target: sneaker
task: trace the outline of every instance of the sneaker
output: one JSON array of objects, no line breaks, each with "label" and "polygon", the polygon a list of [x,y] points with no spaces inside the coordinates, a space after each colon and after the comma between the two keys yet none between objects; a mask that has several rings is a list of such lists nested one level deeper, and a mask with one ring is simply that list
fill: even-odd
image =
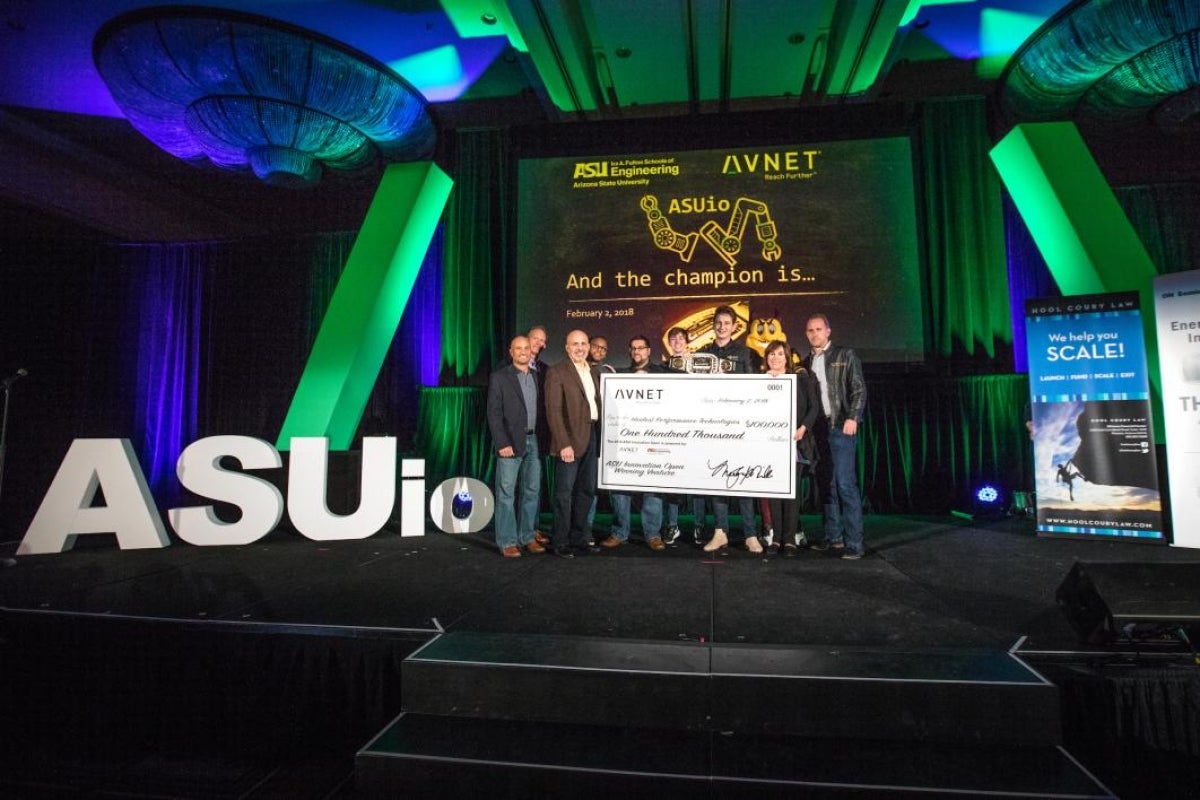
[{"label": "sneaker", "polygon": [[846,548],[843,542],[835,542],[831,543],[825,540],[824,540],[811,544],[811,549],[822,552],[827,551],[832,551],[835,555],[841,553]]},{"label": "sneaker", "polygon": [[694,527],[692,535],[694,544],[701,547],[705,542],[704,531],[702,527]]},{"label": "sneaker", "polygon": [[663,542],[668,545],[674,545],[681,536],[680,528],[676,525],[672,525],[667,527],[662,538]]},{"label": "sneaker", "polygon": [[801,548],[808,546],[808,541],[805,533],[802,531],[793,535],[793,542],[796,547]]},{"label": "sneaker", "polygon": [[785,543],[782,548],[782,556],[785,558],[792,558],[796,557],[799,548],[795,545],[791,543]]},{"label": "sneaker", "polygon": [[851,551],[845,551],[839,556],[843,560],[858,560],[862,558],[864,554]]},{"label": "sneaker", "polygon": [[768,528],[764,535],[761,537],[761,541],[764,546],[769,549],[775,545],[775,533],[773,528]]}]

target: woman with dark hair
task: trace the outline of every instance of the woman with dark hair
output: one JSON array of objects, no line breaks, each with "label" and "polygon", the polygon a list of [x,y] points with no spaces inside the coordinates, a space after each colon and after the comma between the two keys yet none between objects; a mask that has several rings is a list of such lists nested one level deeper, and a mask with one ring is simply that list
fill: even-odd
[{"label": "woman with dark hair", "polygon": [[[794,371],[797,376],[797,406],[796,413],[797,427],[793,434],[793,439],[796,443],[797,483],[806,470],[811,472],[816,459],[816,446],[811,431],[816,421],[819,405],[816,383],[809,372],[802,367],[796,367]],[[799,517],[799,502],[794,495],[789,498],[768,498],[768,504],[771,518],[778,534],[777,540],[782,544],[781,552],[786,557],[792,557],[806,541]],[[764,348],[764,372],[771,376],[782,376],[793,372],[791,354],[786,342],[774,339]]]}]

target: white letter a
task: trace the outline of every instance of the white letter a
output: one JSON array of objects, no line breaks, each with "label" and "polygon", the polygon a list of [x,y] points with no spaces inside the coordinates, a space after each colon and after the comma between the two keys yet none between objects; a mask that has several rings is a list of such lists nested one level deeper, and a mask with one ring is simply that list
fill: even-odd
[{"label": "white letter a", "polygon": [[[128,439],[75,439],[69,449],[26,534],[17,551],[18,555],[59,553],[71,549],[78,534],[115,533],[121,549],[163,548],[171,543],[156,509],[145,478]],[[97,490],[102,487],[107,506],[91,507]]]}]

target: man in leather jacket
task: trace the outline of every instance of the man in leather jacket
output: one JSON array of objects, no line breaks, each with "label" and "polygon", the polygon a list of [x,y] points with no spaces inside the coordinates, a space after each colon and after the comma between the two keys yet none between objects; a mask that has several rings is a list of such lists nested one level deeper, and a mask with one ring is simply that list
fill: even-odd
[{"label": "man in leather jacket", "polygon": [[814,433],[819,450],[817,478],[824,505],[824,539],[813,545],[814,549],[831,551],[844,559],[859,559],[864,552],[861,494],[857,482],[857,434],[865,409],[866,391],[861,362],[850,347],[832,344],[830,338],[832,331],[825,314],[815,314],[806,321],[806,335],[813,351],[804,359],[804,365],[817,380],[823,413],[819,415]]}]

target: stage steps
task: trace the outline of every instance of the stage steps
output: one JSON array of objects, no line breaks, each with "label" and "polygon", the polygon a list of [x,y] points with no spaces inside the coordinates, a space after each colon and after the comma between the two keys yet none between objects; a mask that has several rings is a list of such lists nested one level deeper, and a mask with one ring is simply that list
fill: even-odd
[{"label": "stage steps", "polygon": [[578,796],[655,793],[690,797],[781,796],[924,796],[932,792],[1007,797],[1108,797],[1112,796],[1062,750],[1057,689],[1008,653],[982,650],[891,650],[638,641],[585,637],[452,632],[433,639],[402,663],[403,714],[357,755],[356,782],[363,797],[392,796],[397,788],[445,797],[485,789],[488,796],[526,797],[569,792]]}]

